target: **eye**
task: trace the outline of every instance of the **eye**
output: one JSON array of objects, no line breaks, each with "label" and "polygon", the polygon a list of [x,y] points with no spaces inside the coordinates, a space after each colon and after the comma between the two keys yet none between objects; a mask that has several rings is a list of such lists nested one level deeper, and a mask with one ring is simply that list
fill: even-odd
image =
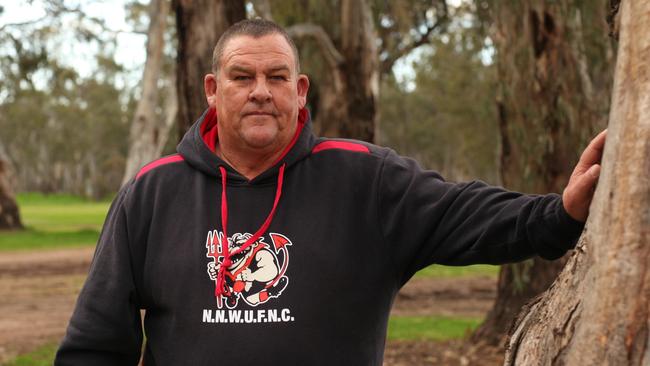
[{"label": "eye", "polygon": [[233,80],[238,81],[246,81],[251,79],[251,77],[246,75],[238,75],[233,77]]},{"label": "eye", "polygon": [[271,75],[270,78],[272,80],[280,81],[284,81],[288,79],[283,75]]}]

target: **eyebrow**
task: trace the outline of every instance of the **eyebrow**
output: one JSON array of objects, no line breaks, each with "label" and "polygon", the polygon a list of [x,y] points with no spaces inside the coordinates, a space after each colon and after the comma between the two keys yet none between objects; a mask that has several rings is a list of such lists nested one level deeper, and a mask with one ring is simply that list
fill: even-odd
[{"label": "eyebrow", "polygon": [[290,72],[290,70],[288,66],[284,65],[279,65],[277,66],[271,67],[269,70],[269,72],[273,73],[274,72],[285,71]]},{"label": "eyebrow", "polygon": [[[251,68],[239,65],[234,65],[226,68],[227,72],[236,72],[249,73],[253,73],[253,69]],[[285,71],[290,72],[290,68],[286,65],[278,65],[272,67],[267,71],[270,73]]]},{"label": "eyebrow", "polygon": [[254,71],[250,68],[239,65],[234,65],[226,68],[227,72],[236,72],[251,73]]}]

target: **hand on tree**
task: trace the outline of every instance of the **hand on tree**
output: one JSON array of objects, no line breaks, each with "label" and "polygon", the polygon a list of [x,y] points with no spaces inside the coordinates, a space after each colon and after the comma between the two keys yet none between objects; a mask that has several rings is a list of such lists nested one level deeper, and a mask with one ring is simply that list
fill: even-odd
[{"label": "hand on tree", "polygon": [[581,222],[585,222],[588,216],[590,204],[594,194],[601,168],[600,164],[606,139],[606,134],[607,130],[604,130],[592,140],[582,154],[579,161],[576,166],[562,195],[564,208],[569,215],[576,220]]}]

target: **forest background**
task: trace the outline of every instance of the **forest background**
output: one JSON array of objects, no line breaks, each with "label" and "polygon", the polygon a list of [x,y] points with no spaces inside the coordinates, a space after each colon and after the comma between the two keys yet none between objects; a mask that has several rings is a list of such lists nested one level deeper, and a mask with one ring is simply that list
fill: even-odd
[{"label": "forest background", "polygon": [[[70,244],[70,238],[52,239],[46,223],[41,193],[55,198],[50,208],[60,213],[80,202],[100,204],[88,209],[102,217],[102,206],[139,167],[161,155],[173,153],[180,136],[204,109],[201,85],[192,80],[192,58],[201,53],[200,44],[190,30],[198,26],[217,31],[238,18],[262,16],[287,27],[299,46],[302,68],[312,82],[308,102],[316,131],[324,135],[357,138],[391,147],[455,182],[476,179],[530,193],[560,192],[588,139],[606,125],[616,51],[613,24],[618,2],[554,1],[530,0],[512,3],[493,0],[241,1],[105,1],[25,0],[0,5],[0,204],[2,216],[24,206],[30,237],[0,236],[0,244],[19,247],[30,240],[32,249],[52,240]],[[483,325],[475,330],[470,343],[501,347],[509,324],[522,304],[549,286],[566,260],[554,264],[533,259],[520,265],[504,266],[497,277],[495,269],[478,269],[478,273],[489,278],[491,312],[473,323],[472,330],[484,319]],[[92,242],[97,228],[85,232],[87,215],[76,228],[83,229],[71,237]],[[5,222],[6,226],[22,227],[19,214]],[[212,23],[200,17],[197,8],[212,16]]]},{"label": "forest background", "polygon": [[[125,19],[120,28],[111,28],[104,14],[87,15],[93,2],[28,1],[22,6],[12,5],[13,12],[39,14],[44,16],[29,17],[20,24],[13,24],[7,10],[0,14],[2,21],[0,39],[0,152],[14,172],[12,185],[17,192],[67,193],[97,199],[113,196],[122,182],[129,146],[129,132],[136,106],[142,95],[142,75],[144,64],[149,16],[146,2],[123,2]],[[496,86],[493,47],[484,23],[476,14],[476,4],[468,3],[442,6],[425,1],[377,2],[372,7],[377,28],[391,30],[389,42],[397,43],[377,56],[396,64],[383,66],[378,101],[377,143],[393,147],[402,154],[415,157],[426,167],[438,170],[451,181],[478,178],[498,184],[497,155],[499,141],[494,93]],[[271,3],[275,21],[285,26],[309,18],[318,23],[334,26],[337,22],[314,18],[338,17],[337,1],[328,6],[322,2],[287,1]],[[164,36],[162,70],[157,84],[160,99],[155,108],[155,119],[164,124],[166,89],[172,84],[177,47],[173,17],[170,13]],[[313,40],[300,41],[303,71],[312,79],[312,94],[316,95],[327,74]],[[163,154],[174,153],[179,133],[172,128],[164,137]],[[248,3],[248,17],[256,16],[255,7]],[[119,3],[111,2],[109,7],[120,7]],[[125,32],[131,39],[125,42]]]}]

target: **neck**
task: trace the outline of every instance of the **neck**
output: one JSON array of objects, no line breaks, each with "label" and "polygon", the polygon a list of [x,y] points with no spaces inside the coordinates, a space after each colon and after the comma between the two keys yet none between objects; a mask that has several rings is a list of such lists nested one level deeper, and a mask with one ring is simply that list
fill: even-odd
[{"label": "neck", "polygon": [[259,151],[252,151],[248,149],[237,149],[229,148],[227,144],[218,143],[215,150],[216,154],[238,172],[249,180],[251,180],[273,166],[281,156],[287,144],[278,149],[276,148],[269,152]]}]

